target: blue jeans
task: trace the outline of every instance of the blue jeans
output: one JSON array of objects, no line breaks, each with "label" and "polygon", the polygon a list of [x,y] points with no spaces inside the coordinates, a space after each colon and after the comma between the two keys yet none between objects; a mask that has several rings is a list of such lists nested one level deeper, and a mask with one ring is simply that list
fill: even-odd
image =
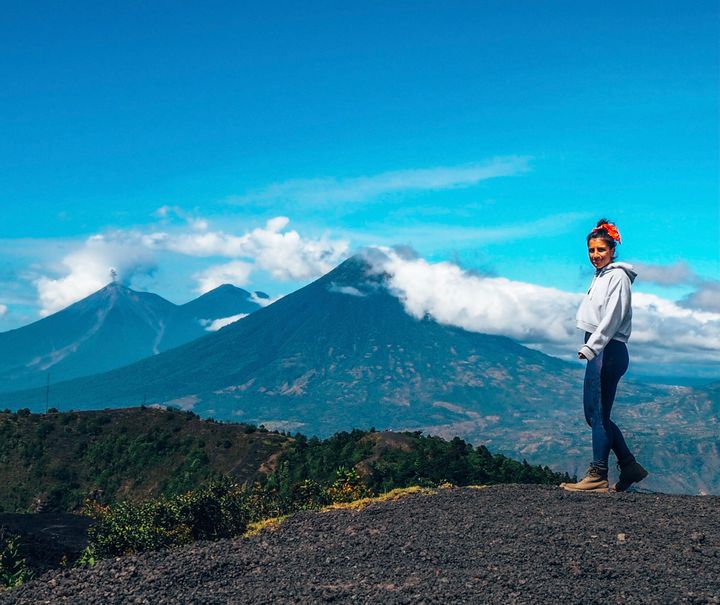
[{"label": "blue jeans", "polygon": [[[584,412],[587,423],[592,429],[593,460],[592,465],[602,470],[607,470],[610,450],[614,452],[618,460],[622,460],[632,455],[619,428],[610,418],[618,383],[628,368],[629,358],[625,343],[612,339],[599,355],[587,362],[583,393]],[[586,332],[586,341],[589,336]]]}]

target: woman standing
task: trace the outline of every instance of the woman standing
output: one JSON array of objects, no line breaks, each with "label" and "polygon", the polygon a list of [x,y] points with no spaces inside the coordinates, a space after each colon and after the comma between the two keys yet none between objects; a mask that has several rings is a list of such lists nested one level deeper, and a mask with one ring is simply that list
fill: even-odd
[{"label": "woman standing", "polygon": [[592,430],[593,459],[585,477],[577,483],[564,483],[560,486],[569,491],[608,491],[608,463],[610,450],[615,453],[620,471],[619,481],[613,486],[613,491],[624,491],[647,476],[648,472],[637,462],[628,447],[619,428],[610,418],[618,382],[627,369],[629,360],[626,344],[631,332],[631,285],[637,274],[628,263],[614,262],[616,245],[622,240],[614,223],[601,219],[587,237],[588,256],[596,271],[590,287],[577,312],[576,323],[578,328],[585,331],[585,343],[578,352],[578,358],[587,360],[583,392],[585,418]]}]

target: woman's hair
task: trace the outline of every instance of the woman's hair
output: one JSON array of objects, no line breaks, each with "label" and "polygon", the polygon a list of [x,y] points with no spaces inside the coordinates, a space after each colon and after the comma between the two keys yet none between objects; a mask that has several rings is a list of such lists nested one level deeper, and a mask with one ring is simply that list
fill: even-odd
[{"label": "woman's hair", "polygon": [[[614,251],[619,240],[619,234],[614,223],[602,217],[597,223],[595,228],[587,235],[586,241],[589,243],[590,239],[601,239],[608,244],[608,246]],[[613,235],[610,234],[612,230]]]}]

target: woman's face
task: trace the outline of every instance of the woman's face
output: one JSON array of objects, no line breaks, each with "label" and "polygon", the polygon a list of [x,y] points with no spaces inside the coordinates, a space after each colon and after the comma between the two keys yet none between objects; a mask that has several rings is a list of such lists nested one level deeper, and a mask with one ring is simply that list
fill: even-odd
[{"label": "woman's face", "polygon": [[591,238],[588,242],[588,254],[590,261],[596,269],[601,269],[612,262],[613,253],[613,249],[608,245],[606,241],[600,238]]}]

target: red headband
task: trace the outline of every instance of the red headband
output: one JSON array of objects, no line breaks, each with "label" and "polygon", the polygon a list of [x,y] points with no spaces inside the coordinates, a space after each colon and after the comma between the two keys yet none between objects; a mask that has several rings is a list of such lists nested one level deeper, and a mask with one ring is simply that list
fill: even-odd
[{"label": "red headband", "polygon": [[593,229],[590,233],[594,233],[599,230],[604,229],[612,239],[618,243],[621,243],[621,237],[618,230],[616,226],[608,223],[604,223],[599,226]]}]

